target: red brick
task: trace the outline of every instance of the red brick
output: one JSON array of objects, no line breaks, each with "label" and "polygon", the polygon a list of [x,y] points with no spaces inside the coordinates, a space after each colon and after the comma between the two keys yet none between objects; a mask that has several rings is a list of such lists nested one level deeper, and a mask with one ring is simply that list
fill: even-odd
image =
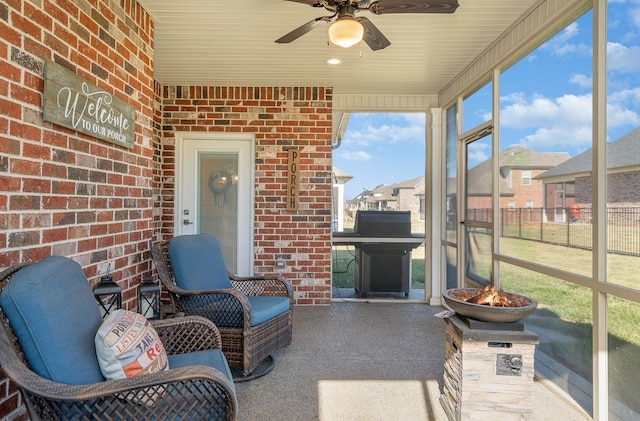
[{"label": "red brick", "polygon": [[42,199],[42,209],[67,209],[67,200],[68,200],[66,196],[44,196]]},{"label": "red brick", "polygon": [[97,238],[89,238],[87,239],[78,241],[78,252],[83,253],[81,252],[86,252],[90,251],[95,250],[97,242]]},{"label": "red brick", "polygon": [[4,175],[0,175],[0,186],[2,186],[2,192],[16,192],[20,190],[21,184],[20,179],[16,177],[12,177]]},{"label": "red brick", "polygon": [[23,188],[23,192],[38,193],[49,193],[51,190],[51,184],[50,180],[39,178],[25,178],[22,180]]},{"label": "red brick", "polygon": [[55,2],[49,1],[44,1],[44,10],[47,15],[56,20],[66,27],[69,25],[69,16],[62,10],[57,6]]},{"label": "red brick", "polygon": [[36,210],[40,208],[40,196],[34,195],[13,195],[9,197],[9,210],[17,211],[26,210]]},{"label": "red brick", "polygon": [[[7,251],[3,251],[3,253],[0,253],[0,267],[5,268],[21,263],[19,251],[15,250],[9,250]],[[0,244],[2,242],[2,248],[6,250],[6,239],[1,239]],[[0,236],[0,237],[4,237],[4,234]],[[0,414],[0,417],[2,417],[2,414]]]},{"label": "red brick", "polygon": [[20,105],[6,99],[0,98],[0,113],[5,116],[10,118],[17,119],[21,118],[22,114],[21,115],[22,108]]},{"label": "red brick", "polygon": [[42,246],[40,247],[32,248],[24,250],[22,257],[23,261],[30,261],[35,262],[41,260],[46,257],[51,255],[51,246]]},{"label": "red brick", "polygon": [[42,243],[47,243],[63,241],[67,239],[67,228],[55,228],[53,229],[43,230],[42,235]]},{"label": "red brick", "polygon": [[17,47],[21,46],[21,37],[20,32],[13,27],[7,25],[5,21],[0,21],[0,34],[2,34],[2,40],[4,40],[8,43]]},{"label": "red brick", "polygon": [[23,143],[23,151],[22,156],[28,158],[34,158],[38,159],[49,160],[51,152],[50,148],[41,144]]},{"label": "red brick", "polygon": [[67,169],[65,166],[46,163],[42,164],[42,175],[48,177],[65,178],[67,174]]},{"label": "red brick", "polygon": [[10,124],[9,132],[12,136],[20,138],[27,140],[34,140],[39,141],[41,137],[42,130],[38,127],[33,126],[29,125],[16,121],[11,121]]}]

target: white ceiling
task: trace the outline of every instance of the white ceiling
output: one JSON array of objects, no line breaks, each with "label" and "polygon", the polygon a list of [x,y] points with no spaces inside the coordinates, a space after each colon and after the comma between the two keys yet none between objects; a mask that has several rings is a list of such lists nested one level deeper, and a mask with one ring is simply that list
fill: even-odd
[{"label": "white ceiling", "polygon": [[[364,43],[347,49],[327,44],[327,25],[323,25],[289,44],[276,44],[276,39],[317,17],[331,15],[326,10],[293,1],[279,0],[139,0],[155,21],[155,79],[163,84],[178,85],[271,86],[332,86],[335,94],[436,94],[538,0],[459,0],[460,6],[454,14],[398,14],[376,15],[363,10],[360,14],[372,21],[392,43],[388,48],[373,52]],[[333,57],[342,59],[341,65],[328,65],[326,60]]]}]

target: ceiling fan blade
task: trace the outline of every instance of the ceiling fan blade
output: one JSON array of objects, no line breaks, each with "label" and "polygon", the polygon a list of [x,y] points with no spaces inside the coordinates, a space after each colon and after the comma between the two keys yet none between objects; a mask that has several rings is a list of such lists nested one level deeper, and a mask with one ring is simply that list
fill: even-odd
[{"label": "ceiling fan blade", "polygon": [[345,0],[285,0],[288,1],[300,3],[309,5],[313,7],[322,7],[328,10],[333,10],[340,3]]},{"label": "ceiling fan blade", "polygon": [[331,17],[323,16],[324,17],[319,17],[297,28],[285,35],[275,41],[277,43],[289,43],[304,35],[312,30],[317,26],[322,23],[328,23],[331,19]]},{"label": "ceiling fan blade", "polygon": [[454,13],[459,5],[457,0],[381,0],[372,2],[367,9],[373,13],[378,15],[382,14],[399,13]]},{"label": "ceiling fan blade", "polygon": [[364,28],[364,32],[363,39],[371,49],[375,51],[386,48],[387,46],[391,45],[390,41],[386,38],[378,28],[368,19],[364,17],[360,17],[356,19],[362,24]]},{"label": "ceiling fan blade", "polygon": [[320,2],[321,4],[320,0],[285,0],[288,1],[302,3],[307,4],[311,6],[317,7],[321,7]]}]

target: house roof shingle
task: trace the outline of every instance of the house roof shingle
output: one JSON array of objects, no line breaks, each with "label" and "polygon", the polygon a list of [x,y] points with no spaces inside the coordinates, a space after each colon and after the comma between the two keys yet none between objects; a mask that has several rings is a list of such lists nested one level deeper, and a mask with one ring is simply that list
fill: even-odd
[{"label": "house roof shingle", "polygon": [[[512,169],[526,170],[533,169],[545,169],[552,168],[565,161],[571,158],[567,152],[558,152],[542,153],[530,150],[518,145],[505,149],[500,154],[500,174],[499,187],[501,195],[513,195],[514,191],[505,177],[505,169]],[[490,194],[491,188],[491,170],[492,160],[488,159],[470,169],[467,179],[467,190],[469,195],[486,195]]]},{"label": "house roof shingle", "polygon": [[[607,144],[607,165],[609,169],[628,167],[640,165],[640,126],[624,135],[615,141]],[[537,179],[547,179],[551,177],[567,176],[572,174],[591,173],[592,163],[592,149],[588,149],[572,158],[550,169],[544,173],[534,178]]]}]

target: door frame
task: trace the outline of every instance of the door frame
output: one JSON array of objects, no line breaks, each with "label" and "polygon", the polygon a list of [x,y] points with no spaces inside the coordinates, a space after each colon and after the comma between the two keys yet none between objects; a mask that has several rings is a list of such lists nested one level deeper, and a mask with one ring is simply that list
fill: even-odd
[{"label": "door frame", "polygon": [[[248,165],[249,180],[248,197],[242,197],[239,191],[238,207],[247,206],[249,210],[250,224],[238,224],[238,248],[237,253],[238,271],[237,275],[244,276],[254,276],[254,260],[255,204],[255,135],[245,133],[175,132],[175,156],[174,195],[174,213],[173,217],[174,227],[174,236],[182,234],[182,223],[183,215],[180,215],[180,210],[185,208],[184,197],[182,193],[182,185],[187,169],[182,164],[185,154],[185,142],[191,141],[202,142],[211,142],[212,148],[201,148],[197,145],[196,150],[201,151],[219,152],[226,151],[239,151],[242,149],[214,148],[215,142],[225,141],[230,142],[249,142],[249,162],[238,161],[239,166]],[[197,165],[192,170],[198,171]]]},{"label": "door frame", "polygon": [[[493,118],[476,127],[458,135],[458,184],[457,189],[459,193],[457,199],[457,211],[458,217],[456,223],[458,224],[457,237],[458,250],[457,261],[457,273],[458,287],[462,288],[480,286],[484,286],[478,284],[472,279],[467,277],[468,257],[468,226],[491,229],[492,245],[492,256],[494,251],[493,243],[495,223],[495,219],[490,223],[467,221],[467,149],[469,145],[489,135],[492,135],[492,143],[491,152],[492,160],[495,160],[494,151],[495,138],[494,135],[494,127]],[[491,196],[493,199],[494,182],[492,175],[491,188]],[[495,267],[492,263],[492,273],[494,281],[496,277]],[[494,203],[492,198],[492,209]]]}]

